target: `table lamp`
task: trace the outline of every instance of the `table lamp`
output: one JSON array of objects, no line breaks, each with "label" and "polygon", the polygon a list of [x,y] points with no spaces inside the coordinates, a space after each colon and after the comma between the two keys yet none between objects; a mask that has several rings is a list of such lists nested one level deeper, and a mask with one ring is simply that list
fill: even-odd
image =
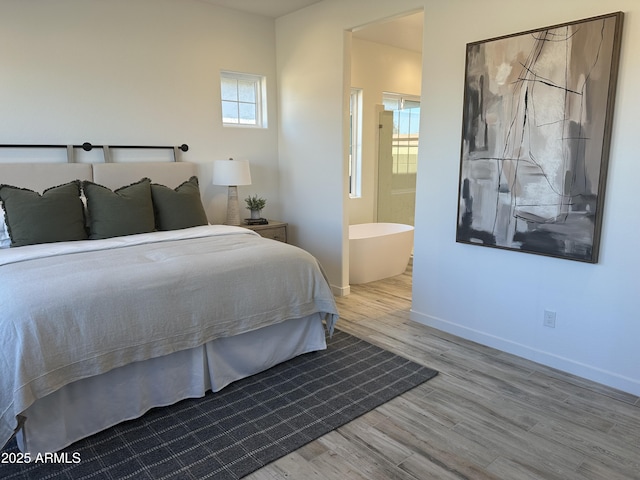
[{"label": "table lamp", "polygon": [[213,166],[213,185],[224,185],[228,186],[227,216],[225,224],[230,225],[240,225],[240,219],[237,188],[238,185],[251,185],[251,177],[249,163],[245,160],[234,160],[231,158],[227,160],[215,160]]}]

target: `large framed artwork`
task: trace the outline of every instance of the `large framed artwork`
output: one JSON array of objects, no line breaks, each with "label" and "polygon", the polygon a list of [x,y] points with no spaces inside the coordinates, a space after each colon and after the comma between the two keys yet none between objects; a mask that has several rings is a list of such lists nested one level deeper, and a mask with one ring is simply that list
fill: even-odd
[{"label": "large framed artwork", "polygon": [[457,241],[587,262],[597,263],[621,39],[623,12],[601,16],[467,44],[460,172]]}]

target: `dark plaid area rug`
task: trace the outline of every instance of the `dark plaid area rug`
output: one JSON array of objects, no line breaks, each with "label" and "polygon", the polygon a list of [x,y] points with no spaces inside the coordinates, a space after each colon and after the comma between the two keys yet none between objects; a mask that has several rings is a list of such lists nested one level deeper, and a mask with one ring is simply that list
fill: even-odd
[{"label": "dark plaid area rug", "polygon": [[327,350],[302,355],[254,376],[235,382],[219,392],[207,394],[204,398],[185,400],[171,406],[153,409],[139,419],[128,421],[74,444],[50,459],[53,463],[33,462],[27,465],[12,463],[19,451],[14,441],[1,451],[0,478],[122,479],[238,479],[318,438],[437,375],[436,371],[419,365],[343,332],[336,331]]}]

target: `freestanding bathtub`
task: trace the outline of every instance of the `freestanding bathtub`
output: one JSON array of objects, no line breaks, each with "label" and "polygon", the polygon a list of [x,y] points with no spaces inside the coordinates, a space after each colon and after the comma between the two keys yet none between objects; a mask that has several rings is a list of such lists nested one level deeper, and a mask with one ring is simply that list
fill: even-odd
[{"label": "freestanding bathtub", "polygon": [[349,225],[349,284],[362,284],[401,274],[406,270],[413,249],[414,227],[410,225],[391,223],[367,223]]}]

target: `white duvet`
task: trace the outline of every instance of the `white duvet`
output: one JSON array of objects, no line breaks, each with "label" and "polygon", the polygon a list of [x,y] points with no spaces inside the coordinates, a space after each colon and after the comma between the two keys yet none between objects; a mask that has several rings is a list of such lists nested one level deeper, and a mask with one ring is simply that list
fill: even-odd
[{"label": "white duvet", "polygon": [[38,399],[76,380],[96,375],[126,364],[197,346],[218,337],[229,336],[318,312],[326,314],[327,327],[331,331],[338,317],[334,298],[315,258],[299,248],[263,238],[246,229],[224,226],[203,226],[177,231],[135,235],[110,239],[37,245],[0,250],[0,445],[4,445],[17,427],[17,416]]}]

